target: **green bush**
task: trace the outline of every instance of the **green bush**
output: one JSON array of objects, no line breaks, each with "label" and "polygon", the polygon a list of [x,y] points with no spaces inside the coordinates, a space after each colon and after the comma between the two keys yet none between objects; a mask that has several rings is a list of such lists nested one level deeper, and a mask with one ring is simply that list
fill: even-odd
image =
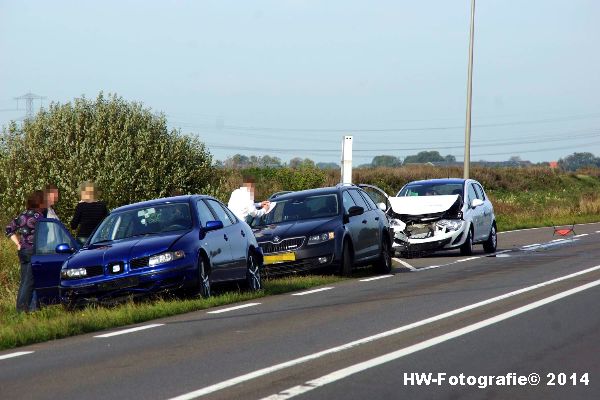
[{"label": "green bush", "polygon": [[168,130],[165,115],[157,115],[137,102],[128,102],[115,95],[104,96],[101,92],[95,100],[80,98],[65,104],[52,103],[48,110],[43,110],[32,119],[25,122],[21,130],[14,122],[4,128],[0,140],[0,216],[4,222],[21,210],[27,194],[33,190],[42,188],[49,183],[57,185],[60,191],[60,198],[56,208],[63,220],[69,220],[79,199],[78,183],[85,180],[94,180],[102,191],[101,198],[107,202],[109,208],[177,193],[213,192],[219,183],[215,179],[211,156],[204,144],[197,139],[183,134],[178,130]]}]

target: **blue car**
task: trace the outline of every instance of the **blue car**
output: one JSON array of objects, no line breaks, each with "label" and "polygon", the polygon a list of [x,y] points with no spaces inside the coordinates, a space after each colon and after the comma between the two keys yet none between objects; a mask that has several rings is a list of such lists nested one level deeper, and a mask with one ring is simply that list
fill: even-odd
[{"label": "blue car", "polygon": [[32,258],[32,266],[38,298],[41,303],[63,302],[67,307],[92,302],[103,302],[133,295],[139,295],[172,289],[191,289],[206,297],[211,296],[211,283],[227,281],[243,281],[252,291],[261,289],[262,253],[250,228],[245,222],[239,221],[227,207],[212,197],[200,195],[193,195],[159,199],[127,205],[113,210],[99,226],[82,248],[58,220],[46,219],[39,221],[36,229],[35,252]]}]

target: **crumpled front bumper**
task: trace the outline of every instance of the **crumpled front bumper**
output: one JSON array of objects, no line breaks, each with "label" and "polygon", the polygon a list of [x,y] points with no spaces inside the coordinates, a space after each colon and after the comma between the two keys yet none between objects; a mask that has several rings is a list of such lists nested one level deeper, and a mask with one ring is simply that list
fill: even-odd
[{"label": "crumpled front bumper", "polygon": [[465,231],[468,224],[464,224],[460,229],[453,231],[447,231],[443,229],[435,229],[431,237],[421,238],[413,238],[406,236],[406,232],[399,228],[394,228],[394,242],[392,247],[394,251],[402,256],[420,256],[437,250],[450,249],[454,249],[459,247],[464,243],[466,236]]}]

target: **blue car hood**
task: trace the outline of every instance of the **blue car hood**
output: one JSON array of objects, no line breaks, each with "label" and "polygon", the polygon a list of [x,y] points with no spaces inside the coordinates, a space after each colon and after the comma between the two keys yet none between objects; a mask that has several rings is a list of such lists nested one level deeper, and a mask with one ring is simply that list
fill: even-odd
[{"label": "blue car hood", "polygon": [[256,229],[254,229],[254,234],[258,242],[271,241],[273,237],[277,236],[282,239],[287,238],[305,236],[312,234],[320,233],[326,231],[333,231],[338,224],[341,224],[341,217],[339,216],[332,217],[288,222],[263,226]]},{"label": "blue car hood", "polygon": [[68,268],[77,268],[86,266],[105,265],[112,262],[124,261],[128,261],[132,259],[158,254],[168,250],[172,245],[176,241],[186,233],[176,232],[178,233],[167,233],[159,235],[135,237],[96,245],[92,245],[79,251],[70,258],[68,264]]}]

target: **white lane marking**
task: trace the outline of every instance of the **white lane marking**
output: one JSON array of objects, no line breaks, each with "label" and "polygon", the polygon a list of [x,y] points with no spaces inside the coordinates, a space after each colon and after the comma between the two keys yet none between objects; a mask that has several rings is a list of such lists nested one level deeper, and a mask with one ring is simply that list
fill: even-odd
[{"label": "white lane marking", "polygon": [[324,287],[322,288],[316,289],[303,292],[297,293],[292,294],[292,296],[302,296],[319,292],[333,289],[333,287]]},{"label": "white lane marking", "polygon": [[19,352],[16,352],[3,355],[0,355],[0,360],[2,360],[17,357],[25,355],[35,353],[32,351],[23,351]]},{"label": "white lane marking", "polygon": [[462,259],[455,261],[455,263],[459,263],[473,260],[478,259],[483,257],[481,256],[477,256],[473,257]]},{"label": "white lane marking", "polygon": [[596,233],[600,233],[600,229],[599,231],[594,232]]},{"label": "white lane marking", "polygon": [[353,341],[342,345],[304,356],[242,375],[169,399],[170,400],[190,400],[257,378],[328,355],[336,353],[385,338],[396,334],[440,320],[508,298],[568,279],[598,270],[600,270],[600,265],[594,267],[524,288],[463,307],[441,314],[416,322],[374,335]]},{"label": "white lane marking", "polygon": [[532,247],[541,246],[540,242],[535,244],[524,245],[520,248],[528,248]]},{"label": "white lane marking", "polygon": [[405,267],[412,271],[414,271],[417,269],[408,263],[398,258],[394,257],[393,260],[394,260],[401,264]]},{"label": "white lane marking", "polygon": [[207,312],[209,314],[218,314],[231,311],[245,308],[259,305],[262,303],[248,303],[242,305],[230,307],[228,308],[216,310]]},{"label": "white lane marking", "polygon": [[566,241],[566,239],[561,238],[559,239],[555,239],[549,242],[552,243],[564,241]]},{"label": "white lane marking", "polygon": [[381,279],[393,277],[395,275],[381,275],[383,276],[379,276],[365,279],[361,279],[360,282],[368,282]]},{"label": "white lane marking", "polygon": [[405,356],[467,334],[497,323],[519,315],[572,295],[600,285],[600,279],[589,283],[557,294],[512,310],[450,332],[416,344],[339,370],[329,374],[264,398],[261,400],[285,400],[337,381],[369,369],[398,359]]},{"label": "white lane marking", "polygon": [[578,238],[587,236],[590,234],[585,233],[584,234],[574,235],[573,238]]},{"label": "white lane marking", "polygon": [[450,266],[459,263],[472,260],[479,259],[485,257],[491,257],[497,255],[499,255],[513,251],[509,249],[510,250],[504,250],[489,254],[479,256],[469,257],[471,258],[457,260],[446,264],[438,265],[434,265],[426,267],[420,268],[415,268],[414,272],[427,271],[425,270],[435,269],[447,266]]},{"label": "white lane marking", "polygon": [[119,335],[126,334],[139,331],[157,327],[165,325],[163,324],[148,324],[150,325],[146,325],[128,329],[123,330],[109,333],[100,335],[93,336],[96,338],[106,338]]}]

